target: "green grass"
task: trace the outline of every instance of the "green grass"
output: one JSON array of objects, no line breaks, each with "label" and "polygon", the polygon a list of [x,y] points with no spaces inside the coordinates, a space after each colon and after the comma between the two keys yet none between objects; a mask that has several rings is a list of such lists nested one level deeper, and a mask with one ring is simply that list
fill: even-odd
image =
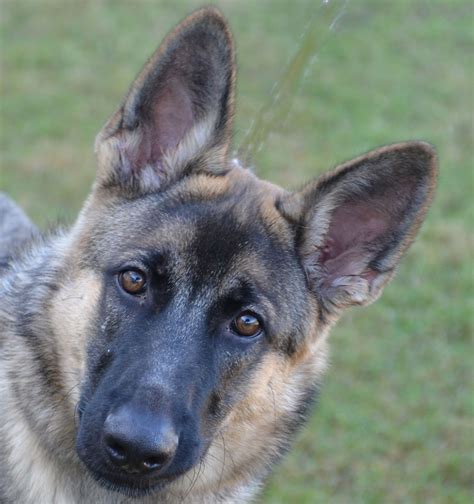
[{"label": "green grass", "polygon": [[[375,306],[348,313],[332,335],[332,362],[315,415],[299,437],[296,448],[276,472],[262,499],[269,503],[457,503],[472,502],[474,436],[473,425],[473,260],[471,252],[473,245],[473,8],[470,0],[378,2],[374,0],[352,1],[335,34],[324,46],[296,98],[287,124],[272,134],[256,161],[261,175],[291,187],[337,163],[383,143],[418,138],[432,142],[438,149],[441,169],[437,197],[419,237],[405,259],[398,276]],[[0,186],[18,200],[41,227],[61,219],[71,223],[94,178],[93,138],[109,114],[114,110],[138,69],[168,29],[201,2],[193,1],[66,1],[0,0],[1,35]],[[237,140],[242,136],[297,46],[299,36],[317,0],[287,2],[282,0],[217,1],[232,22],[238,50],[239,66]]]}]

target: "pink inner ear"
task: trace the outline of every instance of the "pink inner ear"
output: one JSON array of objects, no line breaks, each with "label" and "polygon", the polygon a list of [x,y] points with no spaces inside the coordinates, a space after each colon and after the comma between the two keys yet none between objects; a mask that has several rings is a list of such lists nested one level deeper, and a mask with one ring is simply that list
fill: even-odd
[{"label": "pink inner ear", "polygon": [[186,133],[191,127],[193,123],[193,113],[191,97],[188,91],[177,78],[168,79],[166,86],[162,92],[154,99],[153,110],[153,124],[154,128],[152,142],[152,155],[154,160],[161,158],[163,153],[175,148],[184,137]]},{"label": "pink inner ear", "polygon": [[371,205],[359,203],[347,203],[336,209],[332,216],[328,232],[319,259],[326,272],[326,282],[331,283],[338,277],[356,275],[369,279],[376,275],[367,268],[367,245],[374,242],[383,235],[387,233],[390,227],[389,214],[377,209],[372,201]]},{"label": "pink inner ear", "polygon": [[178,78],[170,78],[162,90],[152,98],[152,103],[148,105],[152,112],[143,116],[150,118],[139,125],[138,130],[140,136],[137,141],[124,145],[124,154],[134,172],[138,172],[148,164],[158,170],[162,170],[162,160],[164,153],[171,151],[176,148],[185,135],[192,127],[194,118],[191,98],[189,92]]}]

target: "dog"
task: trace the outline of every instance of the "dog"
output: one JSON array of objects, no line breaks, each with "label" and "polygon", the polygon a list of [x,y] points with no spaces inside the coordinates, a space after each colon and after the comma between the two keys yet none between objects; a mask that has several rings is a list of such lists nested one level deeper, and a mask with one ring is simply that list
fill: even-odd
[{"label": "dog", "polygon": [[9,198],[1,199],[0,356],[0,500],[4,503],[153,503],[202,502],[243,503],[252,500],[308,415],[326,367],[328,332],[347,307],[368,304],[378,298],[422,223],[435,189],[437,164],[434,148],[418,140],[385,146],[345,163],[294,192],[261,180],[234,162],[229,153],[235,89],[234,46],[227,22],[215,8],[204,8],[190,15],[169,34],[138,75],[118,110],[106,123],[96,140],[98,171],[92,191],[72,228],[43,236]]}]

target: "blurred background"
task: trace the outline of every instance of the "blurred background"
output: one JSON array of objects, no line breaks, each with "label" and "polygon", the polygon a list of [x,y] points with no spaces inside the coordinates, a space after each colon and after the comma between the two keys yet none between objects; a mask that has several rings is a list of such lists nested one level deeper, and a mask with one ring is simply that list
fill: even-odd
[{"label": "blurred background", "polygon": [[[295,92],[289,116],[275,124],[254,160],[259,175],[291,188],[343,161],[382,144],[409,139],[423,139],[437,146],[440,162],[439,188],[428,218],[395,279],[375,306],[349,312],[332,334],[332,363],[314,415],[299,437],[294,449],[275,473],[261,500],[266,503],[295,503],[472,502],[474,456],[473,393],[473,163],[474,16],[471,0],[382,2],[375,0],[350,0],[334,29],[319,47]],[[95,135],[117,106],[136,73],[169,29],[203,2],[162,0],[65,1],[55,0],[0,0],[1,39],[0,188],[15,198],[41,227],[72,222],[94,179],[95,165],[92,148]],[[328,19],[318,16],[319,0],[223,0],[215,2],[229,18],[236,40],[239,71],[235,146],[239,145],[291,59],[301,47],[303,34],[311,17],[321,31],[328,30]]]}]

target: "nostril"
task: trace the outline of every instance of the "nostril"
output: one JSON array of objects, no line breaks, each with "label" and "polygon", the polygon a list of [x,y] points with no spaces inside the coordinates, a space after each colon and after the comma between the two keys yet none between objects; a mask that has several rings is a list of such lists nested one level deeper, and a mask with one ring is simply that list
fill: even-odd
[{"label": "nostril", "polygon": [[121,465],[127,464],[127,452],[123,445],[121,445],[118,441],[111,437],[105,439],[105,445],[109,456],[114,463]]},{"label": "nostril", "polygon": [[143,466],[146,471],[150,471],[158,469],[164,465],[169,459],[170,457],[166,454],[160,454],[160,455],[148,457],[143,460]]},{"label": "nostril", "polygon": [[124,459],[126,458],[126,454],[124,448],[122,447],[117,443],[110,443],[108,446],[109,450],[113,453],[115,457],[119,458]]}]

